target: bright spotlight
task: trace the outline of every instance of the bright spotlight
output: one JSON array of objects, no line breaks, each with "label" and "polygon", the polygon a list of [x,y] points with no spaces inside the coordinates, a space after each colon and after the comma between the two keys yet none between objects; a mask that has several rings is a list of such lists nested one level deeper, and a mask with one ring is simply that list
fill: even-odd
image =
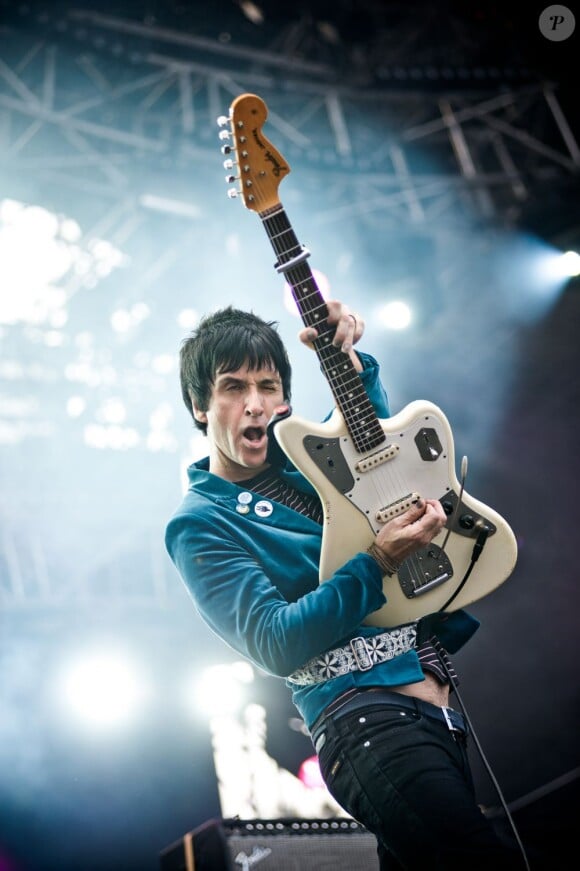
[{"label": "bright spotlight", "polygon": [[[330,298],[330,282],[327,276],[319,270],[313,269],[312,274],[316,282],[318,288],[322,296],[325,301]],[[292,315],[299,316],[299,310],[293,296],[291,286],[285,281],[284,288],[284,305],[287,311]]]},{"label": "bright spotlight", "polygon": [[114,727],[127,721],[143,697],[143,689],[131,664],[122,655],[99,653],[92,653],[68,668],[63,678],[63,691],[65,700],[77,719],[87,725],[102,728]]},{"label": "bright spotlight", "polygon": [[201,710],[208,717],[233,715],[241,708],[245,700],[244,687],[254,679],[253,667],[247,662],[238,662],[228,665],[216,665],[206,669],[196,683],[194,691],[189,697],[189,704],[193,706],[195,711]]},{"label": "bright spotlight", "polygon": [[573,251],[568,251],[564,253],[552,251],[544,255],[538,265],[538,275],[546,282],[560,282],[580,274],[580,255]]},{"label": "bright spotlight", "polygon": [[401,301],[393,301],[384,305],[380,310],[378,315],[380,323],[388,329],[395,330],[402,330],[408,327],[412,320],[412,315],[411,310],[405,302]]},{"label": "bright spotlight", "polygon": [[577,252],[569,250],[561,255],[560,259],[564,275],[568,277],[574,277],[580,275],[580,256]]},{"label": "bright spotlight", "polygon": [[299,779],[303,782],[306,787],[310,789],[321,788],[325,786],[320,769],[318,757],[315,755],[304,760],[300,766],[298,774]]},{"label": "bright spotlight", "polygon": [[180,327],[185,330],[193,330],[199,322],[199,314],[195,309],[187,308],[178,313],[177,321]]},{"label": "bright spotlight", "polygon": [[264,19],[264,14],[261,8],[256,4],[247,0],[241,0],[240,7],[245,16],[254,24],[259,25],[263,23]]},{"label": "bright spotlight", "polygon": [[63,325],[67,319],[68,293],[58,282],[67,282],[75,276],[84,276],[85,286],[95,286],[99,279],[124,263],[126,257],[107,241],[98,239],[83,242],[81,230],[75,221],[57,215],[40,206],[5,199],[0,201],[0,286],[4,292],[0,298],[0,323],[13,325],[18,323],[37,324],[47,322],[53,326]]}]

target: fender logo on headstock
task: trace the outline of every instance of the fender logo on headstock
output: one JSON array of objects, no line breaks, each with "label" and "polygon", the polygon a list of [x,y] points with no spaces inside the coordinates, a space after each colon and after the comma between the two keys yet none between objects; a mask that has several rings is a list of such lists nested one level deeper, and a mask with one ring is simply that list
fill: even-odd
[{"label": "fender logo on headstock", "polygon": [[235,99],[230,108],[229,117],[221,116],[218,120],[219,127],[229,124],[229,130],[220,131],[220,140],[233,140],[222,147],[222,152],[228,156],[228,160],[224,162],[224,168],[236,170],[236,174],[228,174],[225,180],[229,183],[236,181],[240,187],[228,191],[229,197],[241,196],[246,207],[262,214],[275,207],[279,207],[278,188],[280,181],[290,172],[290,168],[283,157],[263,134],[262,127],[267,117],[267,106],[261,98],[252,94],[243,94]]},{"label": "fender logo on headstock", "polygon": [[273,166],[273,174],[278,178],[281,173],[285,173],[289,171],[287,166],[280,163],[270,149],[266,148],[265,144],[261,140],[258,134],[258,129],[254,127],[252,134],[257,145],[264,150],[264,156],[266,161],[270,162]]}]

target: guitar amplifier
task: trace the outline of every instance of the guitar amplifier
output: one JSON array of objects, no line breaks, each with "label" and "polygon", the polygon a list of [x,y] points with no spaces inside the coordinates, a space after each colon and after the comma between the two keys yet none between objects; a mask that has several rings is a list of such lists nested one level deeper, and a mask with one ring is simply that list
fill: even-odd
[{"label": "guitar amplifier", "polygon": [[247,871],[255,866],[258,871],[359,871],[377,871],[379,866],[376,841],[370,832],[350,818],[309,820],[294,819],[250,820],[224,819],[209,820],[160,852],[160,871]]}]

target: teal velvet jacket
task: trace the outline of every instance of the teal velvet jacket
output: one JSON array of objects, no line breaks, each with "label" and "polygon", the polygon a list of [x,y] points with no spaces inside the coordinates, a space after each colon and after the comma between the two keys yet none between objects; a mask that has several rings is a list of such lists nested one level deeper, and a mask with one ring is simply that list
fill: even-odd
[{"label": "teal velvet jacket", "polygon": [[[203,620],[224,642],[259,667],[275,676],[286,677],[316,655],[347,643],[352,637],[378,635],[383,629],[362,624],[367,615],[385,604],[381,572],[374,559],[364,552],[356,554],[330,578],[319,584],[318,572],[322,533],[320,524],[279,503],[272,503],[271,514],[256,513],[254,507],[263,497],[210,473],[207,457],[188,468],[189,488],[182,502],[166,527],[166,546]],[[367,670],[354,672],[303,688],[289,683],[295,703],[308,728],[333,699],[350,688],[383,685],[387,687],[424,680],[415,649]],[[473,634],[480,623],[462,610],[436,617],[430,626],[448,652],[455,653]],[[372,356],[361,353],[363,383],[380,419],[389,416],[388,400],[379,379],[379,366]],[[288,460],[280,474],[296,488],[311,494],[315,490]],[[246,503],[250,510],[242,514],[236,509]]]}]

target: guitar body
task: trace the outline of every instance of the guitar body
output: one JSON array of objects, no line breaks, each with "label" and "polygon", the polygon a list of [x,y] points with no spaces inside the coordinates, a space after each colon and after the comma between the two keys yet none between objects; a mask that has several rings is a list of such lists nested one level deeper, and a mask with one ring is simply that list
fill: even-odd
[{"label": "guitar body", "polygon": [[367,618],[368,625],[391,627],[415,620],[441,609],[456,592],[469,566],[478,534],[484,523],[490,533],[466,583],[446,610],[451,611],[465,607],[493,591],[509,577],[517,560],[517,544],[511,528],[497,512],[463,492],[459,502],[460,484],[455,473],[453,436],[449,423],[439,408],[429,402],[419,400],[409,404],[395,416],[380,421],[389,447],[398,448],[392,457],[374,465],[371,458],[381,452],[370,452],[370,469],[360,470],[367,459],[356,451],[340,413],[336,409],[326,423],[314,424],[293,415],[275,425],[275,436],[284,452],[315,488],[322,502],[324,514],[320,577],[322,583],[358,552],[366,550],[385,521],[377,519],[377,513],[385,511],[389,519],[406,509],[416,495],[440,500],[448,514],[447,526],[430,546],[404,562],[397,575],[385,577],[383,583],[387,603]]},{"label": "guitar body", "polygon": [[410,622],[437,611],[452,611],[466,606],[490,593],[508,578],[516,564],[517,546],[512,530],[498,513],[464,493],[456,475],[452,432],[446,417],[434,404],[420,400],[411,403],[393,418],[379,420],[350,357],[333,345],[334,327],[327,322],[328,309],[307,262],[310,252],[299,243],[278,196],[278,185],[291,170],[283,157],[261,131],[268,114],[264,101],[254,94],[244,94],[233,100],[229,115],[218,119],[226,170],[236,173],[226,176],[227,183],[239,182],[239,188],[229,189],[229,196],[241,196],[246,207],[259,215],[276,255],[275,269],[290,286],[304,325],[315,328],[318,336],[312,343],[333,395],[337,409],[325,424],[313,424],[294,416],[276,422],[274,433],[283,451],[313,485],[322,501],[324,518],[320,572],[321,584],[358,552],[366,550],[383,524],[405,511],[418,497],[439,499],[447,515],[446,529],[427,547],[420,550],[403,562],[397,574],[383,579],[387,604],[366,618],[369,625],[391,627]]}]

